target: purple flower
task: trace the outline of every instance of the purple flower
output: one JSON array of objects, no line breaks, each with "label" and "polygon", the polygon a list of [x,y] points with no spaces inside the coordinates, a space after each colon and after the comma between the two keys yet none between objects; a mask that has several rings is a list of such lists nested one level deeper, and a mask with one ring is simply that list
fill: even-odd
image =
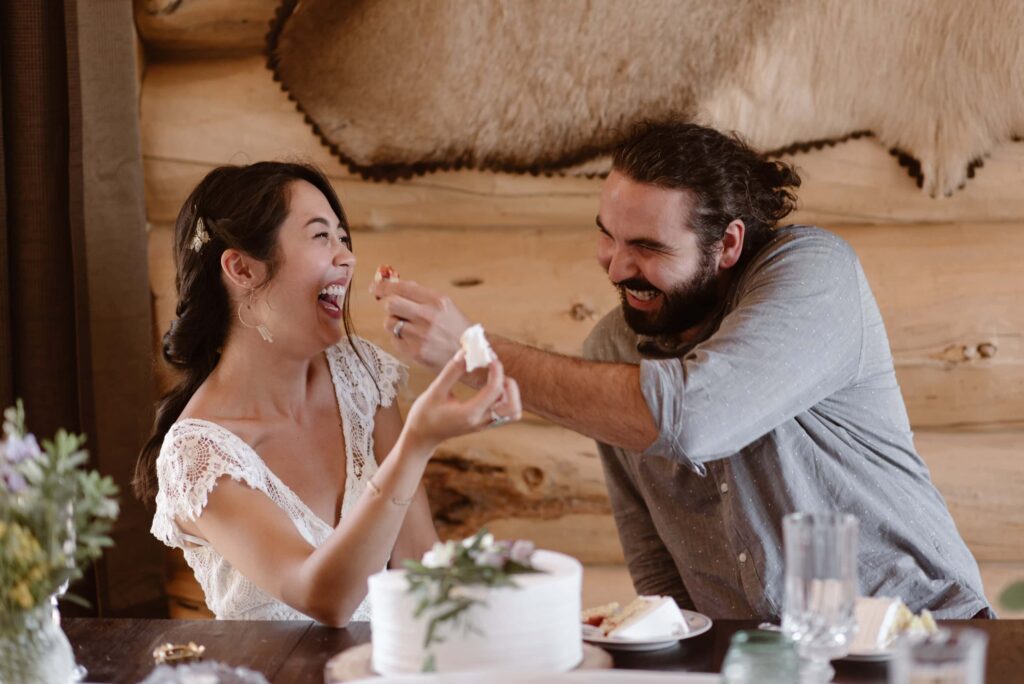
[{"label": "purple flower", "polygon": [[483,567],[490,567],[500,569],[504,566],[505,559],[501,554],[489,551],[485,551],[478,554],[475,559],[476,565]]},{"label": "purple flower", "polygon": [[12,434],[8,436],[2,452],[4,459],[9,463],[14,464],[30,458],[35,459],[41,457],[41,451],[34,435],[30,434],[23,437],[18,437]]},{"label": "purple flower", "polygon": [[530,565],[531,558],[535,550],[535,546],[533,542],[525,540],[517,540],[512,545],[510,553],[510,559],[515,562],[521,565]]},{"label": "purple flower", "polygon": [[0,474],[8,491],[13,494],[17,494],[23,491],[28,486],[23,476],[8,465],[0,463]]}]

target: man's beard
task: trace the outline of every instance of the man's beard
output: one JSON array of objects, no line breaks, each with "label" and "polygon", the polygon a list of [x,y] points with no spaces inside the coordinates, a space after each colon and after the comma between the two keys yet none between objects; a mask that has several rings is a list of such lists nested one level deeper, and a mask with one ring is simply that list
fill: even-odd
[{"label": "man's beard", "polygon": [[[631,329],[638,334],[648,336],[677,335],[706,321],[719,305],[719,296],[715,274],[714,253],[704,253],[699,270],[692,278],[669,291],[660,291],[642,278],[629,279],[616,284],[620,295],[625,320]],[[657,292],[661,294],[661,305],[657,311],[649,312],[639,310],[630,305],[625,292],[627,288],[632,290]]]}]

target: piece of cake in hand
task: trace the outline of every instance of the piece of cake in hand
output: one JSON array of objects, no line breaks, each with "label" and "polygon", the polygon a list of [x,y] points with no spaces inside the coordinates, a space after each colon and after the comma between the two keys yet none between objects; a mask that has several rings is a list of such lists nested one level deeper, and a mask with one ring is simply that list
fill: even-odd
[{"label": "piece of cake in hand", "polygon": [[400,280],[398,272],[394,268],[389,265],[382,264],[378,267],[373,280],[378,283],[383,281],[392,282],[397,282]]},{"label": "piece of cake in hand", "polygon": [[484,329],[479,323],[466,329],[461,336],[460,341],[462,349],[465,353],[466,371],[471,372],[480,368],[485,368],[497,358],[484,334]]},{"label": "piece of cake in hand", "polygon": [[581,616],[582,622],[597,627],[606,637],[627,640],[657,639],[668,636],[686,634],[690,628],[673,598],[661,596],[639,596],[622,609],[616,603],[587,610]]}]

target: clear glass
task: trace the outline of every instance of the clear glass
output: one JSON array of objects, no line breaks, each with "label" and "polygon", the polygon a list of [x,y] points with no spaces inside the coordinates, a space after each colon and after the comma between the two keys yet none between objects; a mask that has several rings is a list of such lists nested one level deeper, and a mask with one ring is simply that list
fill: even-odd
[{"label": "clear glass", "polygon": [[799,674],[799,661],[793,641],[785,635],[779,632],[759,630],[739,631],[732,636],[729,649],[723,662],[723,684],[792,684],[797,681]]},{"label": "clear glass", "polygon": [[966,628],[955,630],[943,629],[935,634],[925,636],[909,635],[900,638],[894,648],[894,657],[889,669],[889,682],[901,684],[983,684],[985,680],[985,662],[987,635],[979,630]]},{"label": "clear glass", "polygon": [[858,588],[857,561],[858,535],[858,520],[854,515],[839,513],[810,514],[794,513],[783,517],[785,565],[785,586],[782,629],[797,645],[797,652],[805,661],[801,676],[801,682],[829,682],[835,674],[829,661],[847,655],[856,628],[854,609]]}]

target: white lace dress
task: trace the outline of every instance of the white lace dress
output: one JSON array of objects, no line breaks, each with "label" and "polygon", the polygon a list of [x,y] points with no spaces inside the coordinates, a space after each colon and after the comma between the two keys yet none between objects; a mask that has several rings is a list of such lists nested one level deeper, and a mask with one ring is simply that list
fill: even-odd
[{"label": "white lace dress", "polygon": [[[251,619],[282,620],[311,619],[261,590],[227,562],[210,544],[180,530],[174,519],[195,520],[206,505],[208,496],[220,477],[227,476],[265,494],[287,514],[303,538],[318,548],[334,529],[317,516],[268,467],[258,454],[235,434],[217,424],[199,419],[184,419],[172,425],[165,438],[156,465],[159,485],[151,533],[170,547],[179,547],[205,593],[207,606],[220,619]],[[345,438],[347,474],[340,518],[344,518],[359,499],[370,477],[378,470],[373,450],[374,418],[377,408],[390,406],[407,377],[407,369],[392,356],[363,339],[353,338],[373,373],[372,377],[346,340],[326,351]],[[365,600],[352,615],[353,620],[369,620],[369,606]]]}]

